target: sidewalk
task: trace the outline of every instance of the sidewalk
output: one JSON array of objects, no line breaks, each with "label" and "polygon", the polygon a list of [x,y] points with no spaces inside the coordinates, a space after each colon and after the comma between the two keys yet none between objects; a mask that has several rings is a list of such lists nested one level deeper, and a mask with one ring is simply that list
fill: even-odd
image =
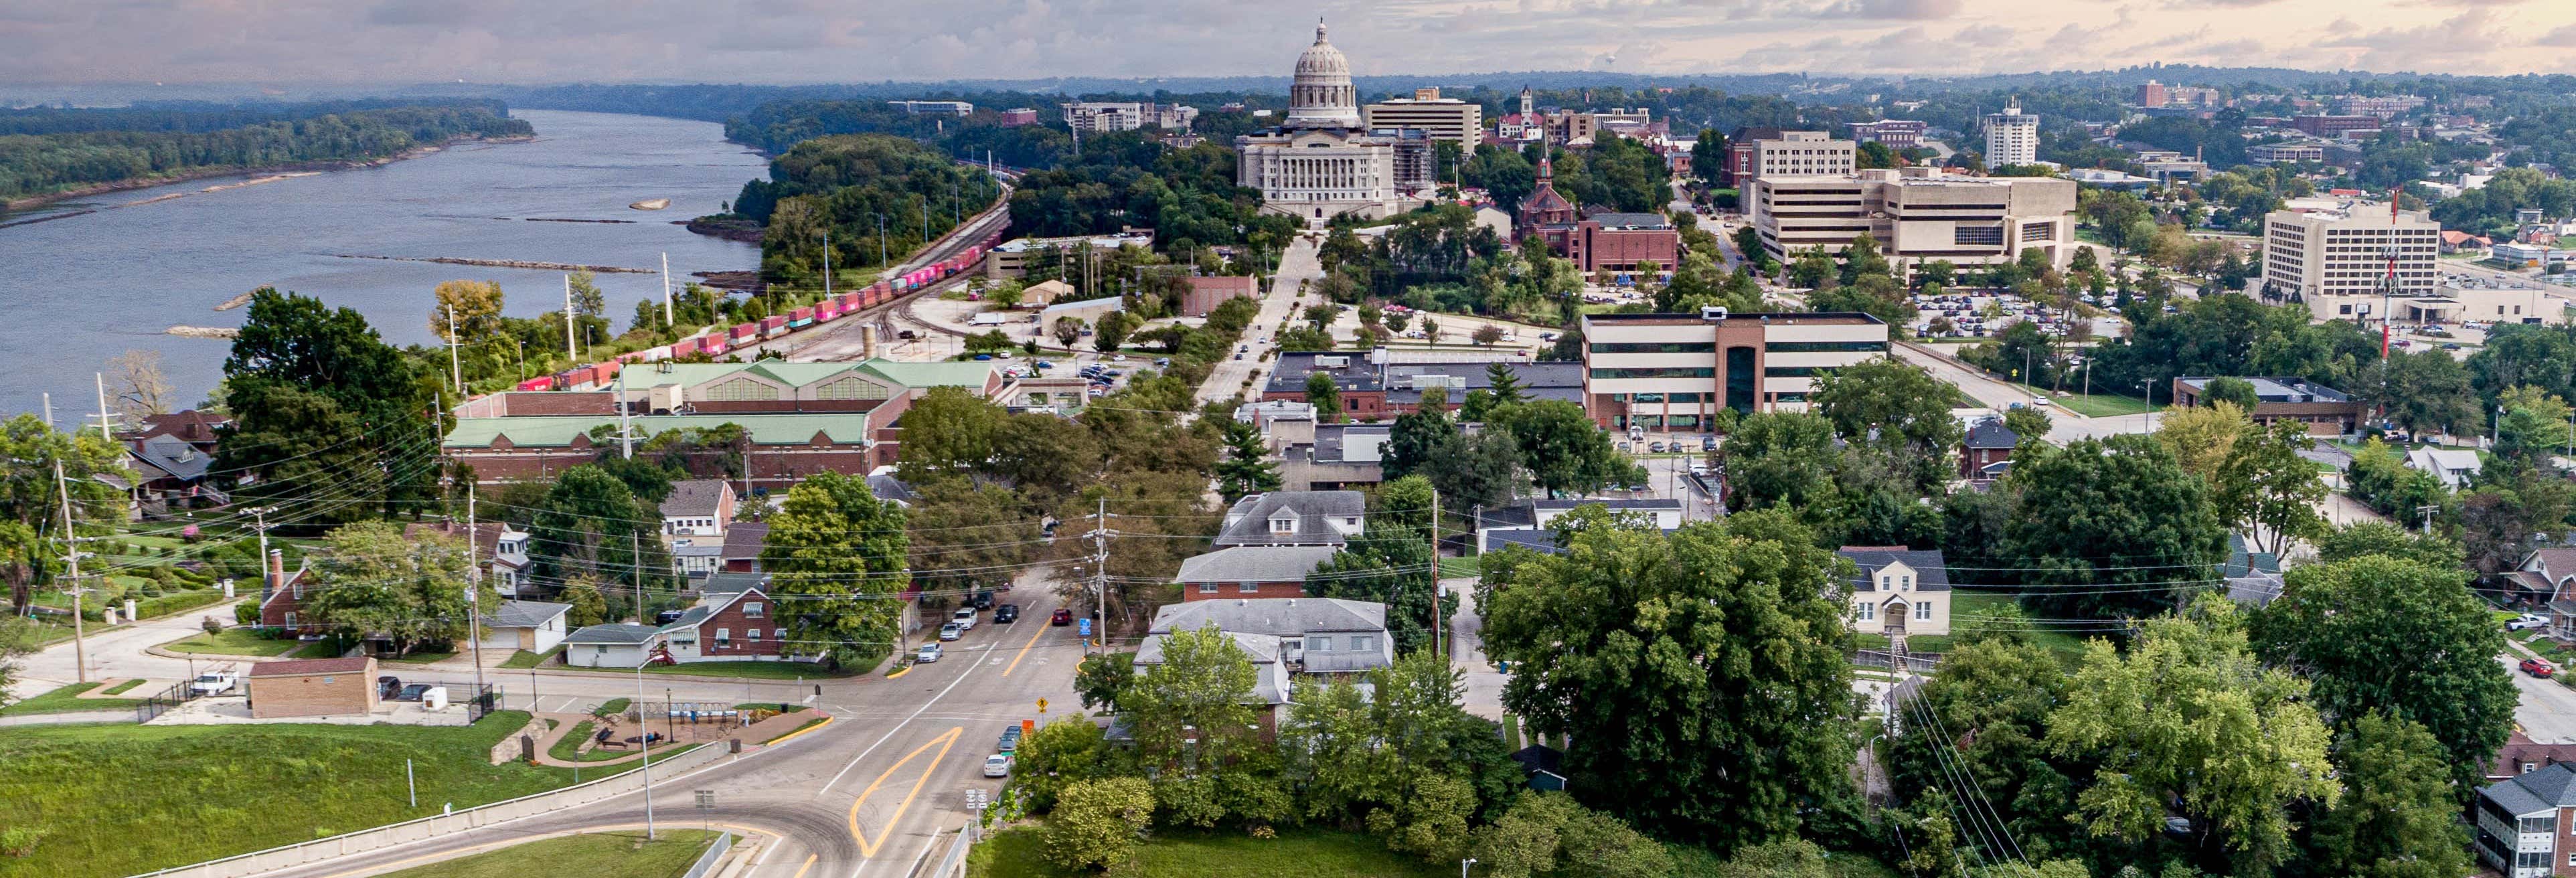
[{"label": "sidewalk", "polygon": [[[690,744],[722,745],[731,740],[742,740],[745,753],[757,750],[765,742],[793,731],[814,719],[832,719],[830,714],[816,709],[775,715],[749,725],[720,730],[704,724],[678,726],[680,734],[655,744],[657,750],[666,746],[684,746]],[[550,755],[550,750],[584,722],[592,722],[591,732],[600,727],[592,715],[573,713],[543,713],[536,716],[556,722],[554,726],[535,742],[536,763],[547,766],[591,768],[624,764],[643,758],[643,749],[638,747],[617,758],[591,761],[559,760]],[[648,729],[654,724],[647,719],[637,724]]]}]

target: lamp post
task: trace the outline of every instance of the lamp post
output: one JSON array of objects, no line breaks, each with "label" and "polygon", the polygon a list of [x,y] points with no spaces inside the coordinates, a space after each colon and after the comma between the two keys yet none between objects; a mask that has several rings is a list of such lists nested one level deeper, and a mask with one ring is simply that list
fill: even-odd
[{"label": "lamp post", "polygon": [[1469,867],[1480,861],[1472,857],[1461,860],[1461,878],[1468,878],[1469,871]]},{"label": "lamp post", "polygon": [[637,728],[643,751],[641,770],[644,778],[645,806],[647,822],[647,841],[656,839],[652,790],[652,776],[650,772],[650,733],[643,716],[644,693],[644,668],[650,661],[648,648],[646,659],[639,662],[636,668],[637,695],[634,702],[638,718]]}]

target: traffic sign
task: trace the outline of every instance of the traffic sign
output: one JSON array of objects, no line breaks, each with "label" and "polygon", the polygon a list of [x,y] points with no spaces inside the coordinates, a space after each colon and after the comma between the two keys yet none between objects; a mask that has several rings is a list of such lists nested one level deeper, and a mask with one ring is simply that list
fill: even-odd
[{"label": "traffic sign", "polygon": [[1090,618],[1078,619],[1078,636],[1089,637],[1092,632],[1092,626]]},{"label": "traffic sign", "polygon": [[1035,702],[1036,710],[1041,713],[1045,713],[1048,707],[1048,700],[1041,698]]}]

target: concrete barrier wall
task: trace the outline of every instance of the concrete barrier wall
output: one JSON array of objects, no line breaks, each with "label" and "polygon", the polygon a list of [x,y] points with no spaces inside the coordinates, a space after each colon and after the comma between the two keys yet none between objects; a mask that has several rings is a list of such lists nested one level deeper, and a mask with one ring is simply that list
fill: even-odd
[{"label": "concrete barrier wall", "polygon": [[[328,859],[390,847],[588,804],[642,790],[645,782],[641,771],[628,771],[610,777],[532,795],[360,831],[148,873],[141,876],[169,876],[173,878],[243,878]],[[654,764],[658,774],[689,771],[715,763],[728,755],[725,747],[702,746]]]}]

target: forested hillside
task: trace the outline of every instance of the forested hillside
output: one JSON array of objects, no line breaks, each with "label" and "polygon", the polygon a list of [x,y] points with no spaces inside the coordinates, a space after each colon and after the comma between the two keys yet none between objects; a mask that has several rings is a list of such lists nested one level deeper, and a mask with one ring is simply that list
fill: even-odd
[{"label": "forested hillside", "polygon": [[85,110],[35,109],[0,113],[0,200],[39,196],[96,185],[309,162],[370,160],[458,138],[525,136],[534,133],[528,122],[510,118],[498,103],[484,102],[376,106],[339,102],[308,105],[180,106]]}]

